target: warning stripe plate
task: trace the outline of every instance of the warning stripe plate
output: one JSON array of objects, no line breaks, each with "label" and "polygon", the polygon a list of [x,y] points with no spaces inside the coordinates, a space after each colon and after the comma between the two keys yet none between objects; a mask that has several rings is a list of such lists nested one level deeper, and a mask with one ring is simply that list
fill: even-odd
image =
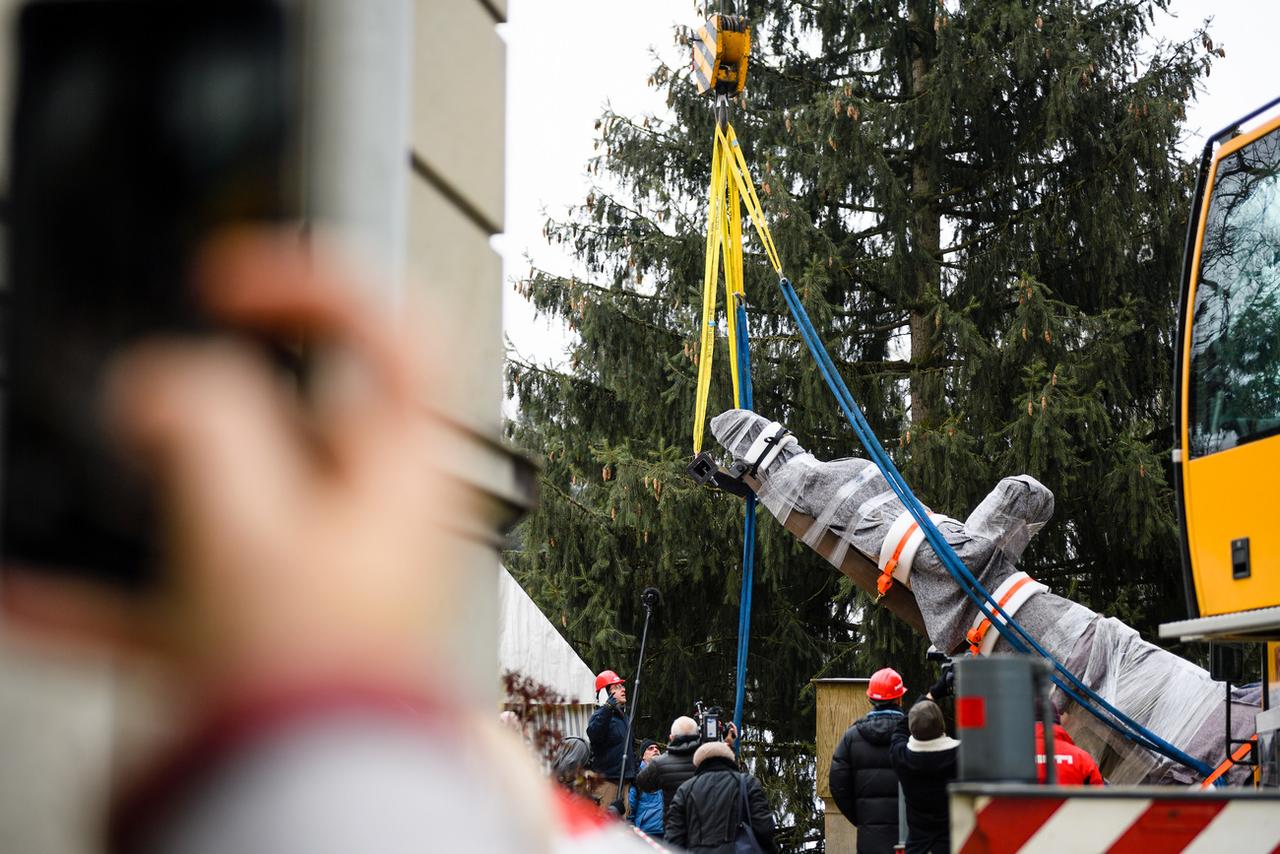
[{"label": "warning stripe plate", "polygon": [[1063,790],[1040,790],[1040,794],[1011,795],[952,792],[953,850],[967,854],[1043,854],[1066,851],[1108,852],[1112,854],[1155,854],[1159,852],[1184,852],[1188,854],[1280,854],[1280,799],[1228,793],[1188,793],[1185,789],[1097,789],[1078,796],[1059,795]]}]

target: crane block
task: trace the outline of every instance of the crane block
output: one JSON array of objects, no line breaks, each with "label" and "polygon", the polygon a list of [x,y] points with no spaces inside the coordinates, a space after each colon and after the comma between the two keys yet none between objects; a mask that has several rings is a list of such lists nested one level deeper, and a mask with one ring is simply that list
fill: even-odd
[{"label": "crane block", "polygon": [[745,86],[750,48],[750,29],[745,16],[714,14],[702,25],[692,43],[692,63],[699,94],[735,94],[741,92]]}]

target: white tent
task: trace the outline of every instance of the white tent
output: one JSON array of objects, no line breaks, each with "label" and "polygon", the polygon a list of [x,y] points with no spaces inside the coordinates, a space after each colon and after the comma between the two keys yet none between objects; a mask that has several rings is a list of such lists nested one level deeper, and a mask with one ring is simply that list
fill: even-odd
[{"label": "white tent", "polygon": [[503,566],[499,583],[499,641],[498,646],[500,673],[515,672],[545,685],[564,697],[564,703],[556,713],[558,727],[563,736],[584,736],[586,722],[594,705],[594,674]]}]

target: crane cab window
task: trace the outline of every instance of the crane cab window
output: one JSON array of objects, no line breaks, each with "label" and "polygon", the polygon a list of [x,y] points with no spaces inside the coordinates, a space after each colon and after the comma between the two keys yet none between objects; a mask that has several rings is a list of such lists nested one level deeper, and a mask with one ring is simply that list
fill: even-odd
[{"label": "crane cab window", "polygon": [[1190,455],[1197,458],[1280,432],[1280,131],[1274,131],[1227,155],[1218,162],[1203,233],[1198,280],[1195,291],[1190,350]]}]

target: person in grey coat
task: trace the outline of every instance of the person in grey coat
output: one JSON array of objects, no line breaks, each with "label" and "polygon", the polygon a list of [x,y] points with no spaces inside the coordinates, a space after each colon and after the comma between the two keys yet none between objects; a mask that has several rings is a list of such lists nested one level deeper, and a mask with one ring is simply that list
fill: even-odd
[{"label": "person in grey coat", "polygon": [[[1036,479],[1026,474],[1004,478],[963,521],[932,512],[933,523],[971,572],[1033,638],[1104,699],[1169,742],[1213,768],[1221,760],[1225,710],[1223,685],[1201,668],[1140,639],[1132,627],[1059,596],[1018,568],[1018,561],[1033,536],[1052,518],[1054,494]],[[941,651],[956,652],[970,648],[982,654],[1013,651],[996,626],[989,626],[948,572],[872,461],[852,457],[822,462],[809,453],[782,426],[748,410],[729,410],[711,420],[712,433],[737,461],[758,465],[759,499],[782,522],[794,511],[812,516],[817,521],[804,540],[812,546],[830,532],[840,543],[829,559],[837,568],[852,547],[913,591],[930,639]],[[1118,783],[1190,783],[1200,779],[1192,769],[1133,744],[1085,713],[1072,714],[1075,742],[1109,766],[1107,778]],[[1246,739],[1252,734],[1261,694],[1255,689],[1234,692],[1232,716],[1234,738]],[[1055,690],[1055,704],[1065,710],[1067,697]],[[1231,778],[1247,776],[1248,768],[1236,768]]]}]

